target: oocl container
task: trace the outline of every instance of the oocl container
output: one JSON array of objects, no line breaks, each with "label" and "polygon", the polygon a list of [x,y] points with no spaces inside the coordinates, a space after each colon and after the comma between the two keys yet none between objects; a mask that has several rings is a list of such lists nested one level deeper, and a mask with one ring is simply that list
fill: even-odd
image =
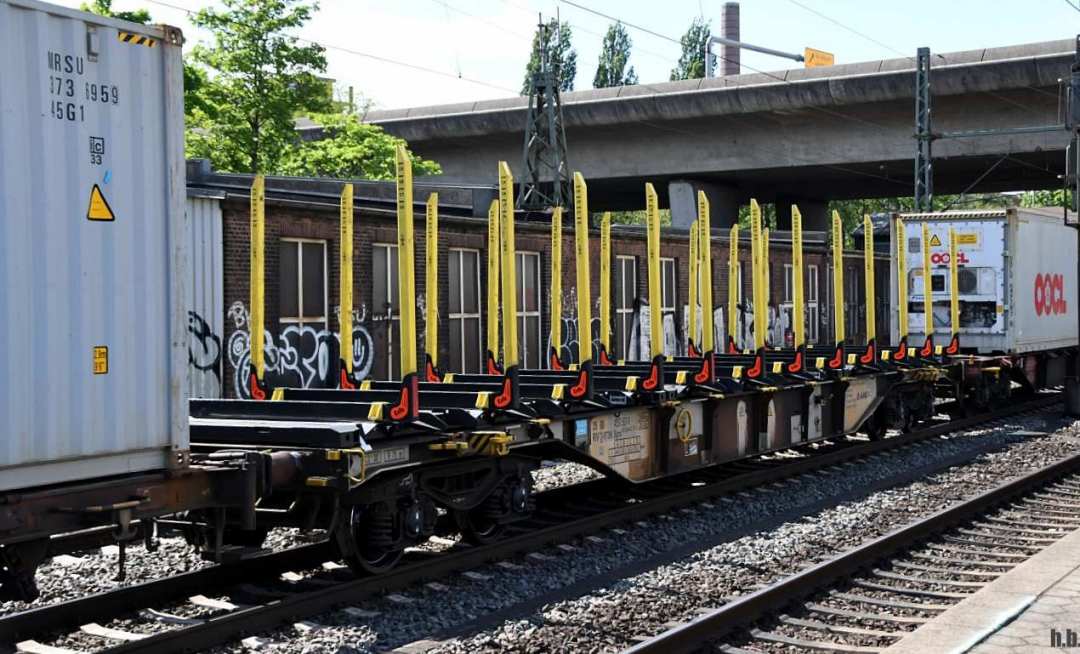
[{"label": "oocl container", "polygon": [[[951,335],[949,266],[949,230],[956,232],[961,346],[983,353],[1017,354],[1075,346],[1078,342],[1077,231],[1071,224],[1067,224],[1061,208],[1013,208],[895,215],[891,227],[891,252],[896,256],[897,216],[904,224],[907,253],[904,269],[908,277],[909,345],[919,345],[925,337],[922,226],[928,225],[931,262],[931,286],[935,341],[946,345]],[[898,340],[898,326],[896,266],[891,272],[891,329],[894,343]],[[1069,223],[1075,222],[1075,215],[1071,213]]]},{"label": "oocl container", "polygon": [[0,491],[187,465],[187,311],[184,291],[185,239],[181,33],[174,28],[141,26],[29,0],[0,0],[0,325]]}]

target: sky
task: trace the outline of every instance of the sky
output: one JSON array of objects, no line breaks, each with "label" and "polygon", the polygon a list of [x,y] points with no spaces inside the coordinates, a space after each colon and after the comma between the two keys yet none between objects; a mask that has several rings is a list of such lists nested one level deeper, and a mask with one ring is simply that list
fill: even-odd
[{"label": "sky", "polygon": [[[351,86],[377,110],[507,97],[519,94],[538,16],[550,17],[558,13],[570,26],[578,57],[575,89],[591,88],[603,34],[612,21],[580,8],[584,7],[663,35],[657,36],[629,27],[633,46],[630,60],[642,83],[667,81],[681,51],[677,41],[697,15],[710,20],[717,34],[723,0],[573,0],[573,4],[563,0],[321,0],[317,13],[298,35],[327,46],[328,72],[342,90]],[[791,53],[812,47],[834,53],[837,64],[914,55],[917,47],[928,46],[934,51],[945,52],[1076,37],[1080,24],[1080,0],[910,0],[901,3],[878,0],[742,0],[741,5],[741,40]],[[114,10],[147,8],[155,20],[183,28],[189,46],[208,37],[190,24],[188,12],[220,3],[206,0],[114,0]],[[803,65],[784,59],[743,51],[743,72],[774,71]],[[50,0],[76,8],[81,0]]]}]

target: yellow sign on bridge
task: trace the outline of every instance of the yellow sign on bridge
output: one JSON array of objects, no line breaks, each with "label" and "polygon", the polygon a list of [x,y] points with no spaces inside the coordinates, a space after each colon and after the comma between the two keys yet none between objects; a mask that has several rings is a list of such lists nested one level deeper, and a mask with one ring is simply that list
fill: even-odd
[{"label": "yellow sign on bridge", "polygon": [[808,47],[804,49],[804,63],[806,68],[814,67],[831,66],[835,64],[835,58],[833,53],[831,53]]}]

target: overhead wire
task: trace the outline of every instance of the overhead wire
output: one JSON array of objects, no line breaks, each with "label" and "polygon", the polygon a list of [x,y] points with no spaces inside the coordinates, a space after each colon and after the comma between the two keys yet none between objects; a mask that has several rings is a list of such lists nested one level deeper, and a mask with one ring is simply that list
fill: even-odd
[{"label": "overhead wire", "polygon": [[[647,34],[681,45],[681,41],[672,37],[590,8],[571,0],[556,0],[556,1],[605,18],[609,20],[617,21],[627,26]],[[888,129],[885,125],[869,120],[820,107],[808,106],[807,109],[844,119],[883,129]],[[795,85],[795,83],[773,73],[744,64],[740,65],[745,68],[785,84]],[[723,61],[731,61],[720,54],[713,55]],[[741,84],[735,82],[735,88],[741,88]]]},{"label": "overhead wire", "polygon": [[[669,56],[635,45],[632,52],[646,54],[654,57],[666,62],[670,62],[673,59]],[[578,23],[567,20],[562,21],[568,23],[573,29],[603,39],[606,35],[582,26]],[[533,15],[537,13],[533,10],[518,3],[514,0],[501,0],[506,4],[521,11]],[[559,4],[559,0],[549,0],[554,4]]]},{"label": "overhead wire", "polygon": [[[595,10],[572,0],[552,0],[559,4],[564,4],[611,21],[620,23],[628,27],[675,44],[681,45],[681,41],[672,37],[627,21],[619,17]],[[887,127],[876,122],[845,114],[820,107],[807,107],[810,109],[833,117],[856,122],[880,129],[887,129]],[[634,122],[657,130],[694,136],[692,132],[671,126],[661,125],[642,119],[635,119]],[[744,67],[783,83],[795,85],[794,83],[774,74],[743,64]],[[904,184],[898,180],[862,171],[845,170],[859,175],[879,179],[896,184]],[[660,93],[660,90],[643,83],[642,85]],[[727,61],[722,55],[716,54],[719,59]],[[733,87],[737,88],[742,86],[736,82]],[[503,0],[509,4],[516,4],[509,0]],[[840,167],[832,167],[840,170]]]},{"label": "overhead wire", "polygon": [[520,38],[531,39],[532,35],[526,34],[506,27],[479,15],[469,12],[449,3],[444,0],[430,0],[441,6],[448,11],[452,11],[473,19],[497,30],[514,36]]},{"label": "overhead wire", "polygon": [[[825,20],[834,24],[843,29],[899,55],[911,61],[915,61],[915,58],[905,54],[899,50],[868,35],[803,3],[798,0],[786,0],[789,2]],[[1030,108],[1008,99],[989,91],[983,91],[988,95],[1004,102],[1013,104],[1029,110]],[[1054,93],[1028,85],[1024,85],[1020,88],[1025,88],[1041,94],[1053,97],[1057,97]]]},{"label": "overhead wire", "polygon": [[622,19],[587,7],[571,0],[555,0],[557,3],[571,6],[583,11],[599,16],[612,21],[619,22],[629,27],[664,40],[679,44],[681,42],[669,36],[655,31],[629,22]]},{"label": "overhead wire", "polygon": [[896,185],[904,186],[910,188],[912,182],[908,181],[903,181],[892,177],[845,167],[832,164],[823,164],[823,167],[853,175],[866,177],[881,180]]},{"label": "overhead wire", "polygon": [[832,23],[845,30],[890,51],[908,59],[914,59],[899,50],[888,45],[862,32],[840,22],[797,0],[789,0],[787,1],[827,21]]},{"label": "overhead wire", "polygon": [[[914,58],[903,54],[898,50],[876,39],[797,0],[786,0],[789,2],[849,32],[911,60]],[[985,94],[1001,102],[1018,108],[1034,115],[1038,112],[1028,105],[993,91],[981,91]],[[1028,85],[1022,85],[1019,87],[1048,97],[1054,97],[1057,101],[1060,109],[1062,92],[1060,83],[1057,94],[1046,90]],[[1006,152],[993,166],[976,180],[964,193],[978,183],[1003,161],[1007,160],[1017,163],[1027,163],[1010,156],[1012,153]],[[1074,6],[1070,0],[1065,0],[1069,5]],[[1080,12],[1080,6],[1072,7]]]},{"label": "overhead wire", "polygon": [[[463,74],[461,66],[460,48],[456,42],[454,45],[454,51],[455,69],[459,77]],[[447,22],[451,23],[450,11],[449,7],[443,4]]]},{"label": "overhead wire", "polygon": [[[557,2],[612,20],[618,21],[634,29],[667,41],[679,43],[672,37],[587,7],[573,0],[556,0]],[[915,59],[898,50],[859,31],[845,25],[795,0],[788,0],[794,4],[857,35],[904,57],[909,60]],[[821,113],[886,129],[883,125],[857,117],[818,107],[808,107]],[[1005,160],[1020,162],[1006,153],[964,191],[964,194],[980,182]],[[904,184],[898,180],[865,172],[846,169],[845,172],[854,173],[887,181],[891,183]],[[793,84],[793,82],[768,72],[759,70],[745,64],[740,64],[744,67],[784,83]],[[986,92],[992,97],[1029,111],[1031,108],[993,92]],[[1057,98],[1055,94],[1026,85],[1027,89]],[[719,59],[727,61],[722,55],[716,54]],[[647,121],[637,121],[647,125]],[[832,168],[841,169],[840,167],[832,166]],[[740,86],[736,81],[736,89]]]},{"label": "overhead wire", "polygon": [[[606,35],[589,29],[569,20],[559,17],[560,21],[567,24],[572,29],[602,39],[606,38]],[[672,62],[672,57],[655,52],[636,45],[632,48],[632,53],[642,53],[650,55],[667,63]],[[501,0],[506,4],[523,12],[532,15],[536,14],[533,10],[520,4],[514,0]],[[646,88],[658,93],[663,92],[651,84],[639,81],[635,86]],[[559,0],[549,0],[555,5],[559,4]]]},{"label": "overhead wire", "polygon": [[[392,58],[339,45],[322,42],[300,36],[295,36],[297,41],[356,56],[425,73],[462,81],[506,92],[517,95],[517,91],[504,86],[450,72]],[[161,0],[144,0],[148,3],[184,12],[188,15],[193,15],[197,11],[192,9]]]},{"label": "overhead wire", "polygon": [[1056,174],[1059,172],[1048,167],[1043,166],[1041,167],[1037,165],[1012,156],[1010,152],[1008,159],[1013,162],[1022,166],[1030,168],[1041,173],[1047,173]]},{"label": "overhead wire", "polygon": [[[487,87],[517,95],[517,91],[503,86],[453,73],[356,49],[297,36],[298,41],[360,57],[425,73],[449,78]],[[558,4],[568,5],[582,11],[619,23],[638,31],[675,44],[682,44],[675,38],[593,9],[572,0],[551,0]],[[899,51],[833,19],[795,0],[787,1],[895,53]],[[888,128],[873,121],[812,105],[807,108],[830,116],[882,129]],[[448,9],[476,19],[506,32],[523,35],[448,4],[445,0],[432,0]],[[146,2],[179,11],[191,16],[197,11],[163,0],[146,0]],[[745,68],[785,84],[795,85],[791,81],[777,75],[745,64],[740,64]],[[1006,153],[1003,158],[998,160],[989,170],[978,178],[969,189],[979,182],[1005,159],[1037,168]],[[859,171],[830,166],[837,169],[902,185],[899,180]],[[644,120],[638,122],[649,127],[677,132],[685,132],[676,128],[661,127]],[[1030,108],[992,93],[987,93],[1000,100],[1030,110]],[[602,35],[577,25],[580,31],[598,36]],[[521,6],[509,0],[503,1],[524,11]],[[639,48],[638,50],[659,57],[664,56]],[[1050,95],[1055,95],[1032,87],[1027,88]],[[723,55],[715,54],[718,59],[728,61]],[[659,90],[647,84],[640,84],[655,91]],[[738,88],[742,86],[736,81],[733,87]]]},{"label": "overhead wire", "polygon": [[969,192],[992,172],[1002,163],[1010,158],[1010,153],[1006,153],[1000,157],[960,193],[956,199],[944,208],[944,211],[947,211],[956,204]]}]

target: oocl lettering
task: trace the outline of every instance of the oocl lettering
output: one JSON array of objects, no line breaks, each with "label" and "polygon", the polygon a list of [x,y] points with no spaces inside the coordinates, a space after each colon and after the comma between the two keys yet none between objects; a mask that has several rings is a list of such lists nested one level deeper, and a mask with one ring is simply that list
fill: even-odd
[{"label": "oocl lettering", "polygon": [[[946,252],[944,253],[931,253],[931,264],[949,264],[950,254]],[[963,251],[958,251],[957,258],[957,264],[966,264],[970,262]]]},{"label": "oocl lettering", "polygon": [[1041,273],[1036,275],[1034,283],[1034,303],[1037,316],[1060,315],[1067,313],[1067,306],[1064,290],[1064,278],[1062,274]]}]

